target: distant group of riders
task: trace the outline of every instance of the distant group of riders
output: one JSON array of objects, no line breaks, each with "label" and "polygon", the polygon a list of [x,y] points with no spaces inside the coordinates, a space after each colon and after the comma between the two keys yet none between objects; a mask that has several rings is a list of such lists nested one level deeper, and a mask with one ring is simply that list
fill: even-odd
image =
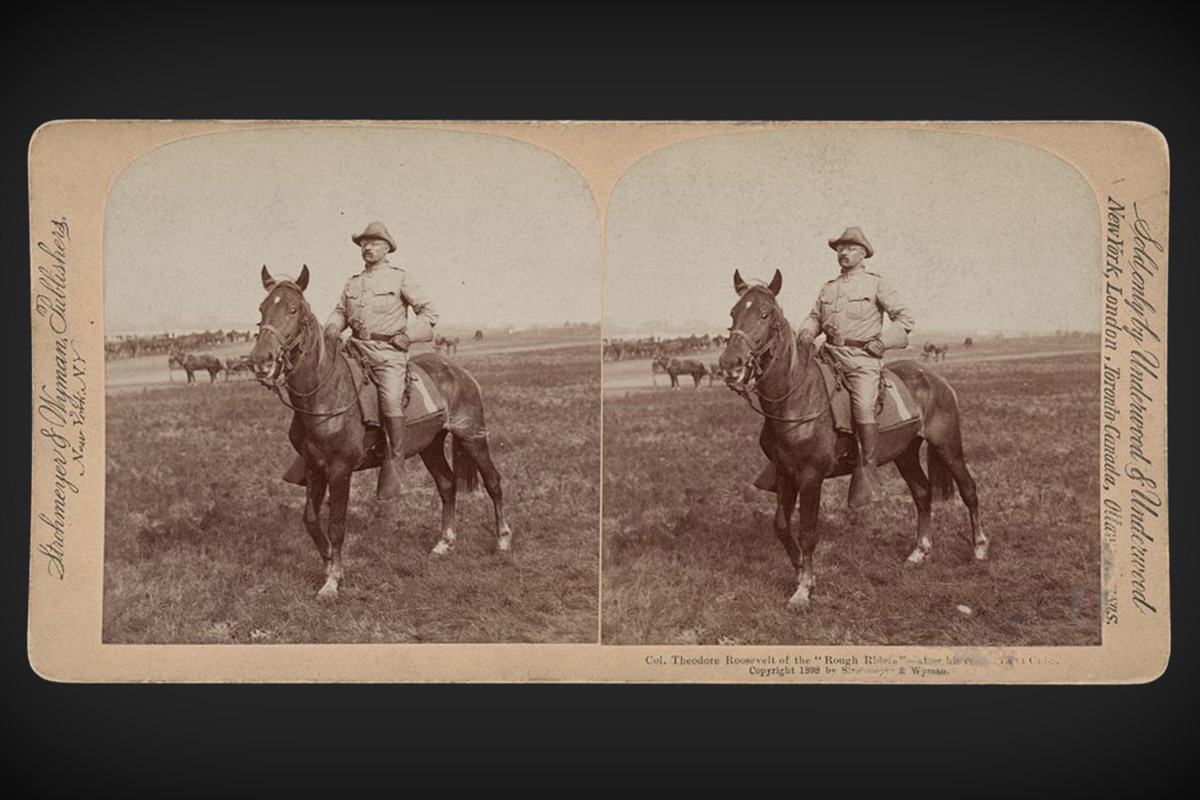
[{"label": "distant group of riders", "polygon": [[147,336],[141,335],[120,335],[105,342],[106,359],[115,359],[149,355],[162,355],[177,352],[190,352],[203,348],[231,344],[252,342],[253,336],[250,331],[225,330],[207,331],[180,335],[166,333]]},{"label": "distant group of riders", "polygon": [[603,339],[603,360],[608,361],[634,360],[659,357],[674,358],[684,355],[723,348],[728,342],[728,338],[720,335],[712,336],[707,334],[665,339],[654,337],[627,340],[621,339]]}]

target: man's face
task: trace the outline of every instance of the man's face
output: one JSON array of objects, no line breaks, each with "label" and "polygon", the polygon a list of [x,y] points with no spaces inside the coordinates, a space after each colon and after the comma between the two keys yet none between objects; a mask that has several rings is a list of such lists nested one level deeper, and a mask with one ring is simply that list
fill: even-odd
[{"label": "man's face", "polygon": [[862,262],[866,254],[866,250],[860,245],[856,244],[842,243],[837,246],[837,256],[839,265],[843,271],[847,271],[857,268]]},{"label": "man's face", "polygon": [[360,246],[363,259],[367,265],[374,265],[378,263],[387,255],[389,246],[384,240],[368,238],[361,241]]}]

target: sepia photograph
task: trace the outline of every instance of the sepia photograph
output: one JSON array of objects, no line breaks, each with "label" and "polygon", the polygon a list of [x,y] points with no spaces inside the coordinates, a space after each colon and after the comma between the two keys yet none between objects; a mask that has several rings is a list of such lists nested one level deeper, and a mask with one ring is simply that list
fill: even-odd
[{"label": "sepia photograph", "polygon": [[614,191],[607,219],[605,343],[604,643],[613,644],[1099,645],[1102,602],[1097,420],[1101,388],[1099,211],[1087,180],[1068,163],[1030,145],[966,134],[911,130],[784,130],[716,136],[661,149],[631,168]]},{"label": "sepia photograph", "polygon": [[66,681],[841,683],[1146,683],[1165,671],[1170,653],[1166,430],[1169,161],[1164,135],[1142,122],[296,122],[63,120],[40,126],[29,145],[33,456],[28,655],[36,675]]},{"label": "sepia photograph", "polygon": [[111,189],[105,215],[104,275],[106,434],[103,641],[115,643],[482,642],[587,642],[596,640],[598,554],[600,238],[595,204],[581,175],[545,150],[500,137],[445,131],[275,127],[186,138],[147,153],[123,171]]}]

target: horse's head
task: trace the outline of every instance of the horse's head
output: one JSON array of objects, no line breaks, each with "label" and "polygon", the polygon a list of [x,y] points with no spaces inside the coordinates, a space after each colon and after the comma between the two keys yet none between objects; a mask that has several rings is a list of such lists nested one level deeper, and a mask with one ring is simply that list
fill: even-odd
[{"label": "horse's head", "polygon": [[308,266],[303,266],[299,277],[294,281],[286,279],[273,279],[264,264],[261,274],[263,286],[269,292],[259,308],[260,312],[259,333],[254,347],[248,357],[256,375],[261,380],[277,380],[294,365],[301,344],[312,313],[303,295],[309,280]]},{"label": "horse's head", "polygon": [[780,336],[780,331],[787,328],[783,313],[775,299],[782,286],[782,275],[778,269],[769,285],[749,285],[741,278],[739,270],[734,271],[734,286],[739,298],[731,310],[731,325],[729,339],[719,361],[727,383],[748,385],[761,374],[763,356],[770,352]]}]

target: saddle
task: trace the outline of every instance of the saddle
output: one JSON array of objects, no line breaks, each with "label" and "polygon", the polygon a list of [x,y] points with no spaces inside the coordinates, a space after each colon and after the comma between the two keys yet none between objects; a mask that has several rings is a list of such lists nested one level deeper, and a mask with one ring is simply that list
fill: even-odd
[{"label": "saddle", "polygon": [[[446,410],[446,402],[439,388],[420,365],[411,362],[408,366],[402,403],[407,425],[411,426],[434,417],[444,417]],[[371,371],[362,361],[363,356],[353,347],[342,347],[341,354],[346,359],[358,391],[358,398],[364,424],[381,427],[381,417],[379,407],[378,388]]]},{"label": "saddle", "polygon": [[[898,428],[921,424],[921,411],[906,384],[897,377],[890,369],[884,368],[881,373],[880,384],[875,411],[880,435]],[[831,401],[834,426],[839,432],[854,434],[850,391],[846,377],[823,349],[818,355],[817,361]]]}]

